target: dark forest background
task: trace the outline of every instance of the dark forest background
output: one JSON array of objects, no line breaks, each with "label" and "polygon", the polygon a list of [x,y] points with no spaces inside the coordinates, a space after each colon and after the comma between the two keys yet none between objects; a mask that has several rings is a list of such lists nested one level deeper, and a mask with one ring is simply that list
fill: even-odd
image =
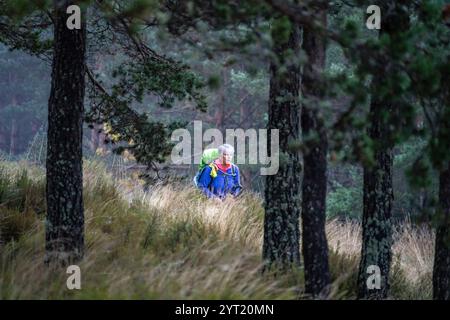
[{"label": "dark forest background", "polygon": [[[81,298],[287,298],[340,299],[450,299],[450,4],[444,0],[386,1],[347,0],[337,1],[313,1],[133,0],[35,0],[0,0],[0,298],[72,298],[59,284],[63,281],[62,267],[78,263],[87,275]],[[279,129],[280,167],[276,175],[261,176],[258,165],[240,165],[244,194],[239,198],[212,203],[191,185],[198,165],[176,166],[170,162],[172,131],[182,127],[192,131],[194,121],[202,120],[204,129]],[[365,23],[372,15],[366,8],[375,4],[381,11],[381,29],[369,29]],[[76,5],[82,17],[79,29],[67,27],[71,5]],[[37,266],[40,272],[33,275],[29,266]]]}]

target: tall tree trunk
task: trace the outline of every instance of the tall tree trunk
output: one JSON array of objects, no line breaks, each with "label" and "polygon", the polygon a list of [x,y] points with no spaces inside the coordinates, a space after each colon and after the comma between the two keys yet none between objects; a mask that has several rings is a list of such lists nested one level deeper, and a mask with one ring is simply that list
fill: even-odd
[{"label": "tall tree trunk", "polygon": [[[6,151],[7,145],[6,138],[6,134],[4,126],[4,119],[3,119],[1,120],[0,121],[0,151]],[[0,109],[1,111],[4,107],[4,106],[1,99],[0,100]]]},{"label": "tall tree trunk", "polygon": [[[298,26],[292,24],[289,39],[284,41],[274,36],[274,49],[277,59],[271,62],[270,69],[270,85],[268,130],[279,129],[280,168],[277,174],[266,176],[263,257],[268,267],[275,263],[278,267],[286,268],[300,264],[299,235],[300,191],[299,193],[301,166],[299,151],[291,147],[291,143],[299,142],[300,126],[300,106],[299,102],[300,68],[296,60],[300,45],[300,35]],[[284,65],[285,69],[280,68]]]},{"label": "tall tree trunk", "polygon": [[[446,170],[441,170],[439,180],[439,200],[438,223],[436,232],[435,249],[433,272],[433,299],[438,300],[450,300],[450,162],[448,162]],[[449,129],[448,122],[444,120],[450,118],[450,77],[447,73],[446,79],[443,79],[443,83],[446,83],[446,102],[444,106],[445,111],[441,118],[444,122],[440,129],[444,131],[444,136]],[[450,5],[445,5],[442,11],[444,23],[450,28]]]},{"label": "tall tree trunk", "polygon": [[[11,156],[15,154],[16,154],[17,134],[17,122],[13,115],[12,119],[11,120],[10,137],[9,142],[9,153]],[[16,106],[18,105],[16,96],[14,94],[11,100],[11,106],[17,107]],[[12,83],[15,83],[15,76],[10,74],[10,79]]]},{"label": "tall tree trunk", "polygon": [[[326,214],[327,170],[327,156],[328,142],[326,130],[322,119],[318,114],[318,110],[312,108],[323,95],[320,88],[321,86],[318,80],[325,67],[326,53],[326,44],[324,39],[316,35],[312,30],[304,29],[303,36],[303,47],[309,59],[307,64],[304,68],[302,87],[305,99],[315,103],[303,104],[302,115],[302,130],[306,140],[306,150],[303,158],[304,168],[304,175],[302,185],[302,245],[304,261],[305,279],[305,292],[315,297],[325,296],[329,293],[330,277],[328,258],[328,247],[325,228]],[[326,27],[327,23],[326,9],[324,7],[317,17],[321,24]]]},{"label": "tall tree trunk", "polygon": [[224,68],[223,66],[221,74],[221,79],[222,81],[220,85],[220,88],[218,96],[219,97],[218,106],[215,113],[214,117],[215,121],[215,127],[220,130],[221,130],[224,135],[225,126],[226,100],[226,91],[228,83],[228,71],[225,66]]},{"label": "tall tree trunk", "polygon": [[12,118],[11,121],[10,139],[10,143],[9,154],[12,155],[16,154],[17,133],[17,131],[16,119]]},{"label": "tall tree trunk", "polygon": [[97,127],[96,129],[96,124],[93,124],[93,128],[91,129],[90,142],[89,147],[90,145],[90,150],[94,153],[96,152],[98,144],[98,137],[99,135]]},{"label": "tall tree trunk", "polygon": [[[374,152],[375,164],[372,168],[364,167],[364,184],[362,234],[362,249],[358,280],[358,298],[363,299],[382,299],[386,298],[389,290],[389,284],[388,279],[392,255],[391,251],[392,239],[392,216],[391,212],[393,199],[393,187],[392,174],[393,160],[392,145],[386,143],[387,139],[386,127],[382,121],[381,116],[382,112],[390,108],[373,96],[371,106],[371,127],[369,133],[370,137],[379,145]],[[369,266],[377,266],[380,270],[380,288],[369,289],[367,285]]]},{"label": "tall tree trunk", "polygon": [[[391,246],[392,242],[392,216],[393,192],[393,149],[394,145],[389,126],[384,116],[394,113],[395,109],[391,102],[395,92],[382,97],[373,94],[369,113],[370,125],[368,134],[374,143],[374,165],[364,167],[364,184],[361,258],[359,266],[358,283],[358,299],[386,299],[389,292],[389,275],[392,256]],[[395,37],[409,28],[409,14],[406,8],[406,0],[401,1],[381,1],[377,4],[382,8],[382,24],[380,34],[388,34],[395,42]],[[384,80],[383,74],[393,74],[394,70],[386,69],[373,76],[372,84],[376,88],[381,87]],[[377,281],[373,282],[374,286],[369,286],[372,280],[371,276],[377,277],[376,271],[380,271],[380,287],[377,286]]]},{"label": "tall tree trunk", "polygon": [[0,127],[0,150],[2,150],[6,151],[7,149],[6,135],[5,132],[4,132],[2,127]]},{"label": "tall tree trunk", "polygon": [[440,206],[439,219],[439,223],[437,230],[435,244],[435,253],[433,273],[433,299],[440,300],[450,300],[450,161],[448,164],[448,168],[440,173],[439,190],[439,202]]},{"label": "tall tree trunk", "polygon": [[[244,89],[241,88],[239,97],[240,101],[239,110],[239,127],[244,129],[248,129],[247,121],[249,105],[246,96],[248,96],[248,92]],[[242,179],[241,184],[246,188],[252,188],[251,182],[252,182],[251,176],[252,178],[252,172],[250,166],[243,166],[240,168],[240,172]],[[243,66],[240,67],[243,68]]]},{"label": "tall tree trunk", "polygon": [[53,58],[51,91],[49,100],[47,158],[46,166],[47,170],[47,183],[46,187],[47,207],[46,246],[46,263],[55,262],[63,265],[82,259],[84,248],[84,220],[82,186],[82,126],[83,106],[85,90],[85,43],[86,35],[84,18],[81,30],[69,30],[66,26],[66,9],[74,1],[62,0],[55,0],[54,5],[55,20],[54,33],[54,54]]},{"label": "tall tree trunk", "polygon": [[104,143],[104,139],[103,126],[104,125],[95,123],[93,125],[93,129],[91,129],[90,146],[91,151],[95,153],[96,151],[97,153],[97,149],[103,147]]}]

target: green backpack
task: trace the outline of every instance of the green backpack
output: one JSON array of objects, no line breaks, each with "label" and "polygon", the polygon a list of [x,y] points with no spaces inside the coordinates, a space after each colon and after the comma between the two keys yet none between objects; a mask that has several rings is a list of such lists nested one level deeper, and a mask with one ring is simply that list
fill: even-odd
[{"label": "green backpack", "polygon": [[205,149],[202,155],[202,157],[199,166],[198,171],[202,171],[206,166],[210,164],[214,161],[219,158],[220,155],[218,149],[214,148],[215,149]]},{"label": "green backpack", "polygon": [[205,168],[206,167],[212,163],[217,159],[218,159],[220,155],[218,149],[216,148],[212,148],[214,149],[205,149],[203,152],[200,163],[198,169],[198,171],[194,178],[193,182],[196,187],[198,186],[198,180],[200,177],[202,173]]}]

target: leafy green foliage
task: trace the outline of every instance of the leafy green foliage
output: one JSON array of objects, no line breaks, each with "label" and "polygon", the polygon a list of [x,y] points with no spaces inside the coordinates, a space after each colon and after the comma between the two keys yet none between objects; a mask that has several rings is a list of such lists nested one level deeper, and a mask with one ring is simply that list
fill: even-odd
[{"label": "leafy green foliage", "polygon": [[355,185],[357,186],[346,187],[336,182],[333,187],[333,191],[329,192],[327,196],[327,218],[332,219],[337,217],[360,220],[362,215],[362,193],[361,184]]},{"label": "leafy green foliage", "polygon": [[205,108],[204,98],[196,92],[202,85],[194,75],[186,71],[186,68],[148,59],[145,65],[130,65],[119,68],[113,75],[119,79],[117,83],[112,86],[111,95],[104,91],[99,94],[95,87],[91,92],[91,98],[94,104],[86,116],[86,122],[107,123],[110,127],[109,135],[117,137],[113,143],[120,143],[115,152],[119,154],[126,150],[130,150],[138,162],[148,165],[149,168],[153,168],[155,162],[163,162],[170,153],[173,145],[170,141],[170,135],[174,129],[181,127],[185,124],[177,121],[167,124],[150,120],[147,114],[137,112],[132,106],[132,102],[142,102],[145,95],[152,94],[158,95],[161,99],[159,104],[168,109],[176,99],[183,99],[188,95],[197,100],[200,108]]}]

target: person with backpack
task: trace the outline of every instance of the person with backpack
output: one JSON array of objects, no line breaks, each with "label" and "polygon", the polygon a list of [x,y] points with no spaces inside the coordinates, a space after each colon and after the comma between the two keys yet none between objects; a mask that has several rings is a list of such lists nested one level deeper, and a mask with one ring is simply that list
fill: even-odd
[{"label": "person with backpack", "polygon": [[234,152],[234,148],[228,144],[224,144],[215,149],[207,149],[203,154],[199,172],[194,180],[198,188],[209,198],[215,198],[224,199],[229,194],[236,197],[240,194],[243,188],[240,182],[239,168],[231,162]]}]

